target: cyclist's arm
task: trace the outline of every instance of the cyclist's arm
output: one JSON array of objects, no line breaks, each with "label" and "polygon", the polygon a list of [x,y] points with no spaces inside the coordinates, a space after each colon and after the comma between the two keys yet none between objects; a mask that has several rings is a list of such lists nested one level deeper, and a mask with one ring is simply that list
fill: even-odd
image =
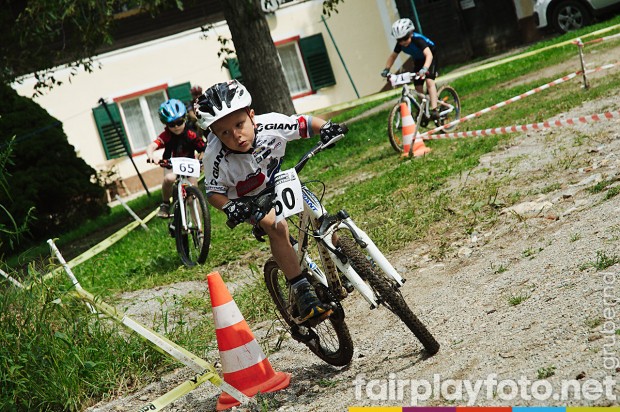
[{"label": "cyclist's arm", "polygon": [[219,193],[211,192],[207,192],[207,199],[210,205],[220,210],[222,210],[222,208],[229,200],[227,196],[223,194]]},{"label": "cyclist's arm", "polygon": [[158,143],[155,141],[149,144],[146,149],[147,158],[153,162],[155,163],[154,155],[154,151],[158,149],[159,147]]},{"label": "cyclist's arm", "polygon": [[425,61],[423,66],[427,68],[427,69],[430,68],[431,65],[433,60],[433,54],[430,48],[428,47],[427,47],[423,49],[423,53],[425,58]]},{"label": "cyclist's arm", "polygon": [[389,56],[386,63],[385,68],[389,70],[391,68],[398,56],[399,55],[395,52],[392,52]]}]

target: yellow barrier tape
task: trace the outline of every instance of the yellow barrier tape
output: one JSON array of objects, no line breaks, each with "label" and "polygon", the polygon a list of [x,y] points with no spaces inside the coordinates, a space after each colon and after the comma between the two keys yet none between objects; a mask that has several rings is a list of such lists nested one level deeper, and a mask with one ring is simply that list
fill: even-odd
[{"label": "yellow barrier tape", "polygon": [[210,372],[205,371],[204,373],[196,375],[170,391],[144,406],[136,410],[136,412],[159,411],[163,409],[170,404],[188,393],[208,380],[211,380]]},{"label": "yellow barrier tape", "polygon": [[[157,350],[162,351],[178,361],[189,367],[201,376],[203,376],[213,384],[233,397],[242,404],[247,403],[253,403],[254,401],[219,377],[214,367],[206,361],[158,333],[148,328],[131,318],[124,312],[95,298],[91,293],[83,289],[71,269],[54,243],[53,239],[48,239],[48,243],[70,279],[74,287],[72,294],[85,301],[94,313],[95,309],[100,312],[110,317],[137,334],[152,344]],[[189,388],[191,384],[184,386],[183,390]]]},{"label": "yellow barrier tape", "polygon": [[[105,250],[120,240],[140,224],[138,221],[133,221],[110,236],[78,256],[67,263],[69,267],[73,268]],[[45,281],[58,274],[63,269],[60,267],[43,276],[41,280]],[[156,216],[158,209],[154,210],[141,221],[145,224]]]}]

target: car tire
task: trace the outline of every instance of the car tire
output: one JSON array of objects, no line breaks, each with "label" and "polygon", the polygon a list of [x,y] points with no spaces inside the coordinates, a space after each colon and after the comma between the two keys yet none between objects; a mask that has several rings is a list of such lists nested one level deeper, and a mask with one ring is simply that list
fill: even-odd
[{"label": "car tire", "polygon": [[561,33],[577,30],[587,25],[591,22],[592,18],[590,11],[586,5],[580,1],[576,0],[566,0],[558,3],[553,10],[550,19],[551,24],[555,30]]}]

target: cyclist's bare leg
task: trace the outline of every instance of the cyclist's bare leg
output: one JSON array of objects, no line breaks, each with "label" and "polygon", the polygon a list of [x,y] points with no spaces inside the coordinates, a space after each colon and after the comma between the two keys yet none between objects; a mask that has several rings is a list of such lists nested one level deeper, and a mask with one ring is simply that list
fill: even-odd
[{"label": "cyclist's bare leg", "polygon": [[426,85],[430,100],[430,108],[431,110],[437,108],[438,104],[438,93],[436,85],[435,80],[431,79],[426,79]]},{"label": "cyclist's bare leg", "polygon": [[173,172],[167,169],[164,172],[164,177],[162,185],[162,197],[165,203],[168,203],[172,194],[172,188],[174,183],[176,179],[176,174],[172,173]]},{"label": "cyclist's bare leg", "polygon": [[288,226],[286,220],[281,221],[275,226],[275,209],[272,209],[268,215],[260,221],[261,228],[268,234],[271,252],[278,265],[288,280],[298,276],[301,272],[301,268],[297,260],[297,255],[290,242]]}]

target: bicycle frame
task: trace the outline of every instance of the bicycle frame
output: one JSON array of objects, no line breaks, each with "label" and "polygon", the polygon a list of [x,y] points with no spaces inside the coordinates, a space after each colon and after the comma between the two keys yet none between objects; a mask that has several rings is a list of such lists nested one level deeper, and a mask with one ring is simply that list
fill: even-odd
[{"label": "bicycle frame", "polygon": [[[305,234],[305,236],[313,236],[318,243],[325,247],[331,260],[371,306],[372,310],[378,306],[377,297],[373,291],[346,260],[337,255],[337,250],[333,242],[333,236],[337,230],[345,230],[351,233],[356,242],[366,249],[369,255],[377,266],[400,286],[404,285],[404,280],[389,262],[366,233],[358,227],[345,211],[341,210],[327,227],[316,228],[315,232]],[[318,220],[319,218],[328,219],[330,216],[317,197],[303,184],[302,188],[304,204],[304,211],[299,214],[302,228],[307,227],[305,223],[310,219]],[[327,275],[311,260],[305,248],[297,248],[298,258],[301,263],[315,279],[326,287],[330,287]],[[299,239],[296,245],[304,245],[303,239]]]},{"label": "bicycle frame", "polygon": [[[186,194],[185,187],[193,185],[190,181],[187,176],[179,175],[178,174],[176,183],[177,189],[177,194],[176,199],[178,203],[181,216],[181,221],[183,230],[188,230],[185,207],[185,202],[181,201],[186,198]],[[198,211],[194,210],[195,216],[199,216]]]},{"label": "bicycle frame", "polygon": [[[421,121],[423,113],[426,118],[430,118],[430,98],[427,94],[418,92],[415,88],[412,88],[407,84],[402,85],[401,97],[400,101],[408,104],[411,112],[412,112],[411,104],[415,105],[420,113],[416,121],[416,125],[419,125]],[[446,116],[455,109],[453,105],[442,101],[438,101],[439,115],[441,117]],[[420,102],[417,102],[419,98]],[[417,133],[417,127],[416,129],[416,135]]]}]

